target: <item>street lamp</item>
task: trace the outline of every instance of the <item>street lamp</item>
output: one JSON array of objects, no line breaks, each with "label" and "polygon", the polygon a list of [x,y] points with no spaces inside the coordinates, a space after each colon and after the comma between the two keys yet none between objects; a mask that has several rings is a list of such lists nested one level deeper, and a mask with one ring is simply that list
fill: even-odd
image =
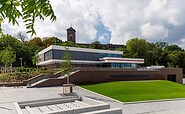
[{"label": "street lamp", "polygon": [[21,68],[22,66],[22,59],[24,58],[20,58],[21,64]]}]

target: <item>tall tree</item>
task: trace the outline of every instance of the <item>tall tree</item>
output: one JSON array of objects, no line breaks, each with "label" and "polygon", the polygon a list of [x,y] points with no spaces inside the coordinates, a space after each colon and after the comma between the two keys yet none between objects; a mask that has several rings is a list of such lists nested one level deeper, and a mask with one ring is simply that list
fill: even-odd
[{"label": "tall tree", "polygon": [[69,76],[73,69],[71,58],[71,56],[69,52],[67,47],[65,47],[66,49],[64,53],[64,56],[63,57],[61,66],[62,74],[66,76],[67,78],[67,84],[69,84],[70,83],[69,78]]},{"label": "tall tree", "polygon": [[36,37],[32,39],[27,43],[30,45],[35,45],[40,47],[43,48],[43,43],[41,39],[42,38]]},{"label": "tall tree", "polygon": [[144,58],[147,52],[148,46],[148,41],[147,43],[145,39],[132,38],[134,39],[132,39],[127,41],[126,46],[127,51],[133,56],[131,57],[137,57]]}]

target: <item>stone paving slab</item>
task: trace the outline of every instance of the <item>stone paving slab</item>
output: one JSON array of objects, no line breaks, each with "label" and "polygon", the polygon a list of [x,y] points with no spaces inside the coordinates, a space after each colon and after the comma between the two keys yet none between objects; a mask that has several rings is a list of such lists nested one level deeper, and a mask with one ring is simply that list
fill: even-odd
[{"label": "stone paving slab", "polygon": [[[74,87],[74,92],[81,96],[84,96],[93,99],[110,104],[111,108],[122,108],[123,114],[175,114],[173,113],[180,114],[184,114],[185,112],[185,100],[164,101],[155,102],[135,103],[129,104],[118,101],[90,91],[82,88],[78,86]],[[0,114],[16,114],[15,108],[13,104],[13,102],[29,101],[34,100],[49,99],[66,97],[61,95],[63,90],[62,87],[55,87],[35,88],[24,88],[26,87],[20,88],[8,88],[6,87],[2,88],[1,86],[0,93]]]},{"label": "stone paving slab", "polygon": [[16,110],[14,106],[14,102],[29,101],[35,100],[48,99],[60,98],[64,96],[59,95],[62,93],[62,87],[55,87],[39,88],[28,88],[24,87],[20,88],[8,87],[1,87],[0,90],[0,114],[17,114]]},{"label": "stone paving slab", "polygon": [[6,88],[1,88],[0,91],[0,103],[7,102],[12,102],[29,101],[33,100],[48,99],[58,98],[63,97],[59,94],[63,93],[62,91],[62,87],[55,87],[39,88],[20,88],[4,87]]},{"label": "stone paving slab", "polygon": [[2,103],[4,104],[0,104],[0,114],[17,114],[16,110],[13,103]]}]

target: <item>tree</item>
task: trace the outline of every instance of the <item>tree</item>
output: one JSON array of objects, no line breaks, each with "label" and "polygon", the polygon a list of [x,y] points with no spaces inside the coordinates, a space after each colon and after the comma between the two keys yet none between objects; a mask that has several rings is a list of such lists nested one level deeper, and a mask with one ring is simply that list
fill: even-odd
[{"label": "tree", "polygon": [[22,32],[18,32],[16,36],[17,36],[17,38],[21,40],[24,44],[26,39],[27,39],[27,35],[26,34]]},{"label": "tree", "polygon": [[35,51],[38,50],[42,49],[38,47],[40,46],[34,45],[27,45],[27,43],[23,43],[16,38],[13,37],[9,35],[2,35],[0,38],[0,52],[5,49],[5,48],[9,46],[13,48],[16,54],[16,61],[14,62],[14,66],[19,66],[20,64],[20,58],[23,58],[24,62],[25,64],[26,62],[26,66],[33,66],[32,61],[32,56],[33,56]]},{"label": "tree", "polygon": [[12,23],[14,26],[15,24],[19,25],[18,19],[20,19],[21,18],[24,22],[26,26],[27,31],[28,29],[27,33],[36,34],[35,29],[34,31],[34,27],[35,19],[37,18],[41,18],[39,19],[44,20],[44,17],[50,17],[50,20],[55,21],[56,19],[56,17],[53,10],[49,0],[0,0],[0,31],[2,31],[1,25],[5,19],[9,20],[9,23]]},{"label": "tree", "polygon": [[134,39],[128,40],[126,44],[126,48],[128,52],[133,56],[131,57],[139,57],[144,58],[147,52],[148,44],[145,39],[141,39],[135,38]]},{"label": "tree", "polygon": [[71,56],[69,52],[68,53],[68,48],[64,47],[67,49],[64,51],[64,56],[63,57],[61,66],[62,74],[66,76],[67,78],[67,84],[69,84],[70,83],[69,78],[69,76],[73,69],[71,58]]},{"label": "tree", "polygon": [[44,48],[45,48],[51,45],[60,45],[62,42],[62,40],[61,40],[56,37],[46,37],[45,39],[44,37],[43,44]]},{"label": "tree", "polygon": [[167,45],[168,47],[168,43],[164,42],[156,42],[155,45],[157,48],[161,48],[164,49]]},{"label": "tree", "polygon": [[66,41],[61,44],[63,46],[76,47],[77,46],[74,42],[70,41]]},{"label": "tree", "polygon": [[14,62],[16,61],[16,56],[15,52],[12,47],[9,46],[4,49],[6,50],[2,50],[0,53],[0,58],[1,62],[5,64],[5,73],[6,71],[6,67],[10,65]]},{"label": "tree", "polygon": [[17,46],[18,44],[19,46],[20,41],[19,40],[15,38],[10,35],[2,35],[0,39],[0,50],[4,50],[5,48],[9,46],[13,48],[14,50]]},{"label": "tree", "polygon": [[38,69],[38,63],[40,60],[39,55],[38,57],[38,52],[37,50],[34,54],[34,56],[32,56],[32,61],[33,65],[36,65],[37,67],[37,71]]},{"label": "tree", "polygon": [[167,45],[165,48],[165,50],[170,51],[184,51],[182,48],[177,45]]},{"label": "tree", "polygon": [[38,46],[42,48],[43,44],[43,43],[41,39],[42,38],[36,37],[32,39],[27,43],[30,45],[34,45]]},{"label": "tree", "polygon": [[91,44],[92,48],[97,49],[103,49],[103,48],[102,44],[98,41],[96,41]]}]

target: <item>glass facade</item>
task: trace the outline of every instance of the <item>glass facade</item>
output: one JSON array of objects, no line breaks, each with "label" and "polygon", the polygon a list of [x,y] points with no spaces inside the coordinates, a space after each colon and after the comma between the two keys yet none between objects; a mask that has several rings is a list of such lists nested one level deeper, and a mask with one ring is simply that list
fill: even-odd
[{"label": "glass facade", "polygon": [[[122,58],[122,54],[117,54],[101,53],[88,52],[74,51],[69,51],[69,52],[71,55],[71,59],[74,60],[89,61],[99,61],[100,58],[109,57]],[[108,62],[110,63],[106,63],[96,64],[99,66],[104,67],[119,68],[137,68],[137,64],[135,63],[124,63]],[[51,50],[50,50],[45,53],[44,54],[44,61],[50,60],[53,59],[62,59],[64,55],[64,50],[61,50],[53,49]],[[42,56],[43,58],[43,55]]]},{"label": "glass facade", "polygon": [[[69,51],[69,52],[71,55],[71,59],[73,60],[77,60],[92,61],[99,61],[100,58],[109,57],[111,57],[122,58],[122,54],[117,54],[101,53],[87,52],[73,51]],[[56,50],[51,50],[45,53],[44,56],[45,60],[44,58],[45,62],[46,60],[55,59],[62,59],[64,54],[64,50],[58,50],[54,49]]]},{"label": "glass facade", "polygon": [[[91,61],[99,61],[99,53],[86,52],[74,51],[69,51],[69,53],[71,54],[71,58],[72,60],[76,60]],[[44,56],[44,60],[46,61],[52,59],[62,59],[64,55],[64,50],[58,50],[54,49],[56,50],[51,50],[45,53]]]},{"label": "glass facade", "polygon": [[122,58],[122,54],[114,54],[104,53],[100,53],[99,56],[99,58],[110,57]]},{"label": "glass facade", "polygon": [[51,51],[46,51],[48,52],[44,53],[44,61],[51,60],[53,58],[52,54],[52,50],[49,50]]},{"label": "glass facade", "polygon": [[103,67],[107,67],[116,68],[137,68],[137,64],[133,63],[103,63]]}]

